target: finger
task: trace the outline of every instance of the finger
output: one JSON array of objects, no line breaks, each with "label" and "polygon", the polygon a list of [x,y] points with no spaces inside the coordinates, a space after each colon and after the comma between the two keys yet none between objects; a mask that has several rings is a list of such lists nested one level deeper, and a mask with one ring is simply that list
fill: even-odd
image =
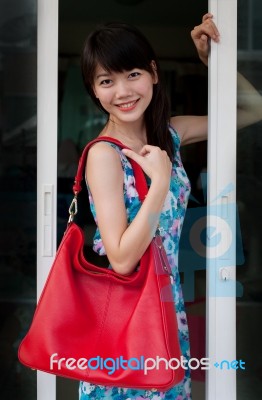
[{"label": "finger", "polygon": [[207,17],[205,18],[204,19],[205,15],[203,18],[203,25],[207,25],[211,29],[213,29],[215,35],[219,36],[219,32],[217,27],[213,20],[213,15],[211,14],[210,13],[211,17],[206,14]]},{"label": "finger", "polygon": [[132,150],[128,149],[122,149],[122,153],[127,157],[135,161],[140,165],[143,160],[143,157],[136,153]]},{"label": "finger", "polygon": [[144,145],[139,154],[142,156],[143,156],[147,154],[153,150],[155,146],[149,145]]},{"label": "finger", "polygon": [[202,34],[200,38],[202,46],[205,45],[206,46],[208,42],[208,38],[209,39],[207,35],[203,34]]},{"label": "finger", "polygon": [[196,39],[200,39],[202,35],[203,34],[207,35],[215,41],[218,41],[219,39],[219,34],[217,29],[214,24],[210,21],[208,21],[198,26],[194,27],[194,29],[191,33],[193,40]]},{"label": "finger", "polygon": [[209,25],[210,29],[212,29],[215,35],[218,36],[219,36],[219,32],[217,27],[215,23],[211,20],[207,20],[209,21],[207,22]]},{"label": "finger", "polygon": [[212,14],[208,12],[209,13],[207,13],[202,17],[202,21],[203,23],[206,19],[210,18],[213,18],[213,14]]},{"label": "finger", "polygon": [[209,31],[208,29],[203,27],[203,25],[198,25],[200,26],[195,26],[193,31],[191,31],[191,33],[192,39],[198,41],[203,36],[207,37],[208,38],[210,36],[208,32]]}]

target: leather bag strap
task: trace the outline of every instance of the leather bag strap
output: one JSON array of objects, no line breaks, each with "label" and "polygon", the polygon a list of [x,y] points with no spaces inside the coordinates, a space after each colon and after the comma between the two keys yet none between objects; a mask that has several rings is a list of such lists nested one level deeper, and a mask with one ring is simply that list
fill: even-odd
[{"label": "leather bag strap", "polygon": [[[88,152],[92,145],[98,142],[103,141],[109,142],[118,145],[121,149],[125,148],[127,149],[129,148],[119,141],[113,138],[105,136],[101,136],[93,140],[87,144],[82,153],[78,166],[77,173],[75,177],[75,181],[73,187],[73,191],[76,197],[82,189],[82,183],[87,156]],[[135,184],[139,197],[139,198],[142,203],[147,194],[148,190],[147,183],[142,169],[133,159],[129,159],[133,169],[135,178]]]}]

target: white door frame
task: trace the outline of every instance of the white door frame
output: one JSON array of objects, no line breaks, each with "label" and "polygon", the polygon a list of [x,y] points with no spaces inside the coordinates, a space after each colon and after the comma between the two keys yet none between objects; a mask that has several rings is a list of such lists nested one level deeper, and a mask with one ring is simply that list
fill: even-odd
[{"label": "white door frame", "polygon": [[[49,271],[56,251],[57,201],[57,110],[58,88],[58,0],[38,0],[38,11],[37,32],[38,36],[37,51],[37,298],[38,300]],[[55,376],[37,371],[37,400],[56,400],[56,381]]]},{"label": "white door frame", "polygon": [[[219,366],[215,367],[214,363],[224,360],[232,361],[236,359],[236,307],[235,284],[235,232],[236,218],[235,214],[236,196],[236,140],[237,52],[237,0],[209,0],[209,10],[214,16],[214,20],[218,27],[221,35],[219,44],[212,43],[209,64],[209,128],[208,151],[208,207],[207,226],[214,227],[216,234],[221,234],[221,246],[212,247],[212,232],[207,239],[207,283],[206,344],[207,356],[211,362],[211,368],[207,371],[206,384],[206,400],[236,400],[236,370],[232,368],[228,369],[228,363],[223,363],[223,370]],[[226,254],[222,255],[226,248],[230,248]],[[230,247],[231,235],[232,242]]]}]

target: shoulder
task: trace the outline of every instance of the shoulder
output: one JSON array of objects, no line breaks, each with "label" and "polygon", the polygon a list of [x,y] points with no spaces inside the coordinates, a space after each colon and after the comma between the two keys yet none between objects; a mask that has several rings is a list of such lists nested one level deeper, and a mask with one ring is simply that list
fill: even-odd
[{"label": "shoulder", "polygon": [[86,165],[94,167],[98,166],[101,168],[104,166],[109,168],[114,166],[122,168],[121,157],[124,156],[119,148],[113,144],[105,141],[106,142],[98,142],[92,145],[88,152]]},{"label": "shoulder", "polygon": [[87,158],[86,167],[86,176],[89,183],[94,182],[101,182],[105,183],[114,180],[122,181],[121,176],[123,175],[123,171],[121,159],[119,152],[121,153],[120,149],[113,146],[107,142],[97,142],[89,149]]},{"label": "shoulder", "polygon": [[91,147],[88,152],[88,160],[97,161],[107,160],[111,161],[115,160],[119,160],[119,155],[115,145],[105,141],[101,141],[101,142],[94,143]]}]

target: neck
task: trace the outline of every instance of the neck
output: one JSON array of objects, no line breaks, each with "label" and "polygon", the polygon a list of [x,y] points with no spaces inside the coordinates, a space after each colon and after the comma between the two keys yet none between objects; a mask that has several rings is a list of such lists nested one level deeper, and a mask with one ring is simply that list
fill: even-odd
[{"label": "neck", "polygon": [[147,142],[147,138],[146,133],[145,124],[138,121],[132,124],[125,124],[117,122],[109,118],[107,123],[100,135],[101,136],[109,136],[119,140],[124,144],[136,151],[141,149]]}]

